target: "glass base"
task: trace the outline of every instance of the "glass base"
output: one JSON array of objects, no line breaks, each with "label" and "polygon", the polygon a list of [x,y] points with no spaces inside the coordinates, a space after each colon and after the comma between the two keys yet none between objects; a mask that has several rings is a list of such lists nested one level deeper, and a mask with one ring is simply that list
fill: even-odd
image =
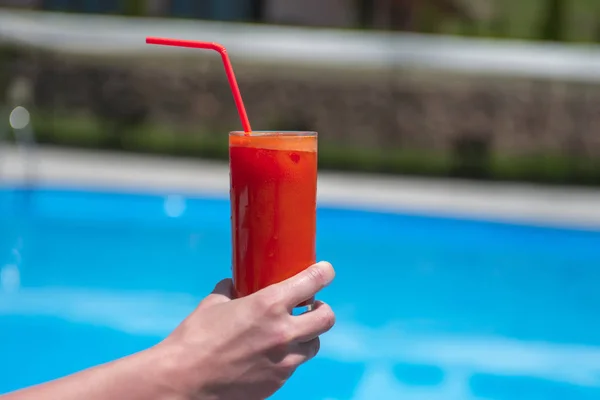
[{"label": "glass base", "polygon": [[298,316],[310,311],[314,310],[315,306],[314,303],[312,303],[305,306],[301,306],[295,307],[292,311],[292,315],[294,316]]}]

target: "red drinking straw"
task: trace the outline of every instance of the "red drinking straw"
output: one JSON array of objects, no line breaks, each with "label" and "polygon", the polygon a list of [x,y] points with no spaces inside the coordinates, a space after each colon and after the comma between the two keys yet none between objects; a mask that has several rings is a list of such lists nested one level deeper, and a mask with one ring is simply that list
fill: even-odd
[{"label": "red drinking straw", "polygon": [[146,44],[180,47],[214,50],[220,53],[235,102],[245,133],[250,134],[252,131],[250,124],[243,102],[242,98],[229,57],[225,47],[217,43],[196,41],[163,38],[151,37],[146,37]]}]

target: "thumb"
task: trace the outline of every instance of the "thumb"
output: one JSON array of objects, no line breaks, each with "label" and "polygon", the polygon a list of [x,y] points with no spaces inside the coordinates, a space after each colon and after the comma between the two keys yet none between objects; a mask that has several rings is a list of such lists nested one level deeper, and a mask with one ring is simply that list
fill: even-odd
[{"label": "thumb", "polygon": [[204,308],[227,302],[233,300],[233,285],[231,279],[224,279],[217,284],[211,293],[200,302],[199,308]]}]

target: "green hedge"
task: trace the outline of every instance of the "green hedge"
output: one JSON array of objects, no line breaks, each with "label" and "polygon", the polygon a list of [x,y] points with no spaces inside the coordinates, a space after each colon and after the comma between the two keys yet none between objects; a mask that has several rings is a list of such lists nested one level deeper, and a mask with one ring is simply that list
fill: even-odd
[{"label": "green hedge", "polygon": [[[470,158],[463,155],[452,155],[426,151],[405,150],[383,151],[333,146],[322,143],[320,147],[319,162],[322,169],[422,176],[449,177],[506,181],[524,181],[557,184],[600,185],[600,160],[595,160],[553,155],[534,155],[518,157],[498,157],[494,155]],[[175,131],[167,126],[144,124],[115,139],[114,135],[107,135],[105,125],[98,123],[92,118],[83,116],[71,117],[38,114],[34,114],[33,124],[39,143],[79,148],[100,149],[140,153],[227,160],[227,133],[222,130],[212,132],[199,130]]]},{"label": "green hedge", "polygon": [[[447,20],[440,16],[434,21],[437,32],[475,37],[486,37],[574,42],[594,43],[598,38],[597,33],[600,28],[600,3],[596,0],[496,0],[493,4],[489,17],[482,20],[468,21],[460,21],[456,19]],[[430,31],[427,27],[433,22],[427,21],[424,26],[419,26],[420,30]]]}]

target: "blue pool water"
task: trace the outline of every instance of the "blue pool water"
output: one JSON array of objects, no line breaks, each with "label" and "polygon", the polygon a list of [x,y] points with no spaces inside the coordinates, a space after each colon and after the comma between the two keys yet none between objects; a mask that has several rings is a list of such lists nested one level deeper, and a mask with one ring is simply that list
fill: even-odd
[{"label": "blue pool water", "polygon": [[[320,207],[318,214],[318,256],[336,265],[338,278],[321,296],[338,312],[338,326],[324,338],[320,357],[300,369],[276,399],[301,400],[476,400],[600,399],[600,232],[536,227],[411,215],[401,215]],[[230,252],[229,207],[226,199],[44,188],[31,191],[4,187],[0,192],[0,393],[56,378],[149,347],[167,335],[220,279],[229,275]]]}]

